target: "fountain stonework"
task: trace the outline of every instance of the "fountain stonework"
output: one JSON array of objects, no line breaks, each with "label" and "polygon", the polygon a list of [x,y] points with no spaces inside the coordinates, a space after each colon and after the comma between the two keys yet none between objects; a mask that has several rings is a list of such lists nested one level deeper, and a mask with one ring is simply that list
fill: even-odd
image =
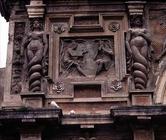
[{"label": "fountain stonework", "polygon": [[166,127],[165,123],[166,115],[166,13],[166,2],[160,0],[156,1],[140,0],[136,1],[132,0],[93,0],[91,1],[85,0],[0,0],[0,10],[1,14],[9,23],[9,37],[7,57],[7,64],[5,69],[0,70],[0,140],[88,140],[148,140],[165,140],[166,134]]}]

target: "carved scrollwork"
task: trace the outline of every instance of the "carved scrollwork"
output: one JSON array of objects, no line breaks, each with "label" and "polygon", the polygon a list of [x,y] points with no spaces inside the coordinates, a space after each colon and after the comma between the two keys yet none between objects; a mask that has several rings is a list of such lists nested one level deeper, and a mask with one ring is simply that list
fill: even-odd
[{"label": "carved scrollwork", "polygon": [[128,53],[130,59],[130,65],[127,66],[132,66],[127,68],[130,69],[130,72],[133,77],[134,82],[135,86],[135,89],[146,89],[149,77],[148,78],[148,74],[150,70],[151,66],[150,62],[151,62],[152,57],[151,55],[153,50],[151,46],[151,41],[148,34],[146,30],[144,29],[136,28],[138,29],[132,29],[128,31],[126,38],[126,46]]},{"label": "carved scrollwork", "polygon": [[81,76],[88,77],[94,77],[98,75],[102,72],[104,71],[108,71],[110,68],[110,67],[114,65],[114,54],[113,41],[110,37],[110,39],[71,39],[61,40],[61,51],[60,53],[61,57],[60,63],[61,61],[61,65],[60,69],[61,75],[66,76],[69,74],[74,73]]},{"label": "carved scrollwork", "polygon": [[22,47],[23,47],[22,54],[23,55],[25,56],[25,62],[24,60],[25,69],[27,72],[27,77],[29,84],[29,91],[34,92],[41,91],[41,79],[44,74],[43,73],[43,64],[47,63],[47,59],[46,59],[48,47],[46,34],[42,31],[43,28],[41,23],[40,20],[36,19],[34,19],[31,26],[32,32],[29,32],[25,38],[24,39]]}]

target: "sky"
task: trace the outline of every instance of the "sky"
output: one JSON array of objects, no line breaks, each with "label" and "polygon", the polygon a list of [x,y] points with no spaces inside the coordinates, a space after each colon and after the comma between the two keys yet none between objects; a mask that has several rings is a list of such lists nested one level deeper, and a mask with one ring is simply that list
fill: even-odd
[{"label": "sky", "polygon": [[0,68],[2,68],[6,66],[6,59],[7,51],[8,37],[8,24],[3,17],[2,18],[0,14]]}]

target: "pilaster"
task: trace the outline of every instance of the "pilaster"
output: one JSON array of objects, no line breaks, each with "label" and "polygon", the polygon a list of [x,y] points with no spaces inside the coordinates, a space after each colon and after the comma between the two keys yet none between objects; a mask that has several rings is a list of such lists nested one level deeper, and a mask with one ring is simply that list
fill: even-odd
[{"label": "pilaster", "polygon": [[[129,30],[126,34],[126,40],[127,60],[127,64],[129,64],[127,67],[130,74],[129,81],[128,86],[129,84],[129,91],[131,99],[131,104],[134,105],[152,105],[153,103],[153,99],[152,101],[153,95],[153,91],[151,83],[153,75],[151,71],[151,62],[150,58],[152,54],[151,42],[150,35],[146,28],[145,27],[145,9],[146,1],[127,1],[126,3],[128,12]],[[147,45],[142,45],[140,44],[144,42]],[[131,62],[130,64],[128,63]]]}]

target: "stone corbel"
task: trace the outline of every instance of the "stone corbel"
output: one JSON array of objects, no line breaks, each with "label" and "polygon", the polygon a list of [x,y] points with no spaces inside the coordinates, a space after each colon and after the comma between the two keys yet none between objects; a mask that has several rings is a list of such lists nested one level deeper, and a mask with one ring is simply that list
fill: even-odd
[{"label": "stone corbel", "polygon": [[45,8],[45,4],[43,4],[43,0],[31,0],[30,3],[30,5],[26,5],[28,14],[29,16],[29,18],[42,18],[44,16]]}]

